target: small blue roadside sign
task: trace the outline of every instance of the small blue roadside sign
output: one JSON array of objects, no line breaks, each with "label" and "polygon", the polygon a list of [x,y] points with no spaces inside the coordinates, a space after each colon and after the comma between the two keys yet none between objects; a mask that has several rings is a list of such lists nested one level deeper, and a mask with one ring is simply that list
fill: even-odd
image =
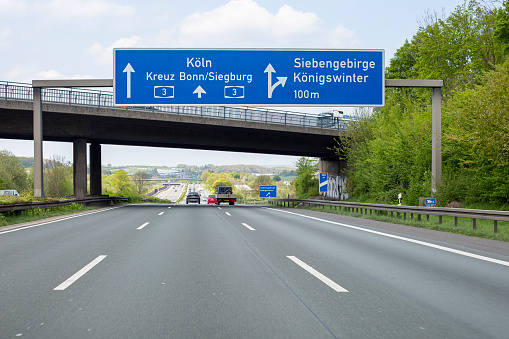
[{"label": "small blue roadside sign", "polygon": [[277,186],[275,185],[259,185],[259,197],[262,198],[276,198],[277,196]]},{"label": "small blue roadside sign", "polygon": [[436,198],[426,198],[425,200],[425,204],[426,206],[431,205],[436,205]]},{"label": "small blue roadside sign", "polygon": [[238,106],[384,106],[385,80],[384,50],[348,50],[270,49],[136,49],[116,48],[114,52],[113,89],[115,106],[229,105]]},{"label": "small blue roadside sign", "polygon": [[328,173],[320,173],[319,176],[319,192],[327,192],[328,190]]}]

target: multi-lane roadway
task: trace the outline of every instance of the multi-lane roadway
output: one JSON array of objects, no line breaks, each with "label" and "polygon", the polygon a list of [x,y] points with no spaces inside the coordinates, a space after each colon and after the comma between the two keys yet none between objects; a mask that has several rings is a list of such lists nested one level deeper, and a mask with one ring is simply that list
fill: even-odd
[{"label": "multi-lane roadway", "polygon": [[[182,193],[186,189],[186,185],[182,183],[175,183],[170,185],[167,189],[160,191],[153,196],[155,197],[168,200],[174,202],[178,200]],[[201,197],[200,205],[202,203],[207,203],[208,192],[201,184],[195,183],[190,183],[187,186],[187,192],[198,192]],[[186,199],[185,198],[179,203],[186,204]]]},{"label": "multi-lane roadway", "polygon": [[0,227],[0,338],[368,338],[508,338],[509,329],[509,248],[506,244],[423,230],[297,209],[247,206],[191,205],[152,205],[113,207],[51,222],[40,222],[13,228]]}]

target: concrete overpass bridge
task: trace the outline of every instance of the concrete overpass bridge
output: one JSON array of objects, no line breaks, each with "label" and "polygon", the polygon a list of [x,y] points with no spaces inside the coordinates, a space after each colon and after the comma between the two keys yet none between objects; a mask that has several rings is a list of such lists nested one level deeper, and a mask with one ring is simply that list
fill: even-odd
[{"label": "concrete overpass bridge", "polygon": [[[338,135],[344,132],[346,122],[326,123],[315,115],[277,110],[231,107],[197,107],[191,106],[122,108],[113,106],[113,98],[110,92],[61,88],[42,88],[40,101],[34,98],[34,86],[27,84],[0,82],[0,138],[34,140],[37,155],[37,135],[40,134],[41,154],[42,160],[42,139],[49,141],[74,142],[74,191],[76,196],[87,195],[87,183],[86,168],[88,143],[90,155],[90,195],[101,195],[101,144],[107,144],[212,150],[317,157],[321,158],[325,169],[331,174],[339,175],[340,165],[333,150]],[[43,196],[41,163],[41,187],[35,187],[35,196]],[[38,101],[42,106],[42,113],[40,118],[35,114]]]}]

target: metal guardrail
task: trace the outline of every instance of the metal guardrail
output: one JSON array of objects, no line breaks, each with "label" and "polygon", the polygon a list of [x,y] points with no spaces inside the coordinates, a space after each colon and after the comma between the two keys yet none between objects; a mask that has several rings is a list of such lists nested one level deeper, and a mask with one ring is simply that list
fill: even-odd
[{"label": "metal guardrail", "polygon": [[[139,107],[119,107],[113,105],[113,92],[86,89],[64,88],[42,88],[42,102],[57,103],[71,105],[80,105],[98,107],[116,108],[116,109],[158,112],[181,115],[188,115],[226,119],[260,122],[265,123],[289,125],[320,128],[327,129],[344,130],[348,127],[349,119],[336,119],[332,120],[328,117],[320,117],[315,114],[310,114],[271,109],[240,107],[218,106],[161,106]],[[0,81],[0,100],[20,100],[33,101],[33,88],[31,84],[4,81]]]},{"label": "metal guardrail", "polygon": [[44,208],[62,206],[71,204],[76,203],[87,205],[98,203],[124,202],[126,202],[129,200],[125,197],[113,197],[105,196],[99,197],[88,197],[84,199],[70,199],[62,200],[42,201],[22,202],[18,203],[0,204],[0,213],[38,208]]},{"label": "metal guardrail", "polygon": [[494,222],[494,233],[498,233],[498,225],[497,221],[509,221],[509,211],[483,210],[455,208],[435,207],[411,206],[403,206],[380,204],[359,203],[355,202],[336,201],[305,199],[269,199],[269,203],[281,206],[294,206],[298,204],[321,206],[329,206],[341,209],[344,208],[348,211],[353,211],[355,208],[355,213],[366,214],[372,214],[372,211],[380,211],[385,212],[386,217],[390,213],[392,218],[396,212],[399,219],[401,212],[405,221],[409,213],[411,220],[415,214],[420,222],[422,215],[426,215],[428,221],[431,214],[439,217],[439,224],[442,224],[442,217],[447,216],[454,217],[456,227],[459,218],[467,218],[472,219],[474,231],[476,228],[476,219],[491,220]]}]

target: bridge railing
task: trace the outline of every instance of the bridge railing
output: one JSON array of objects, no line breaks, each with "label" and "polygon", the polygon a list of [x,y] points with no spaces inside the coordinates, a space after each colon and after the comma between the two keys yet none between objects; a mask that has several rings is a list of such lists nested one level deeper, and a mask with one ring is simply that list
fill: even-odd
[{"label": "bridge railing", "polygon": [[[205,106],[160,106],[138,107],[118,107],[113,105],[113,93],[106,91],[102,91],[90,89],[60,88],[42,88],[42,101],[47,102],[64,104],[114,108],[129,110],[141,110],[174,114],[190,115],[215,118],[251,121],[265,123],[289,125],[329,129],[342,130],[347,128],[349,121],[348,119],[337,119],[332,122],[321,118],[315,114],[310,114],[280,110],[251,107]],[[0,100],[22,100],[33,101],[33,89],[30,84],[2,81],[0,81]]]}]

